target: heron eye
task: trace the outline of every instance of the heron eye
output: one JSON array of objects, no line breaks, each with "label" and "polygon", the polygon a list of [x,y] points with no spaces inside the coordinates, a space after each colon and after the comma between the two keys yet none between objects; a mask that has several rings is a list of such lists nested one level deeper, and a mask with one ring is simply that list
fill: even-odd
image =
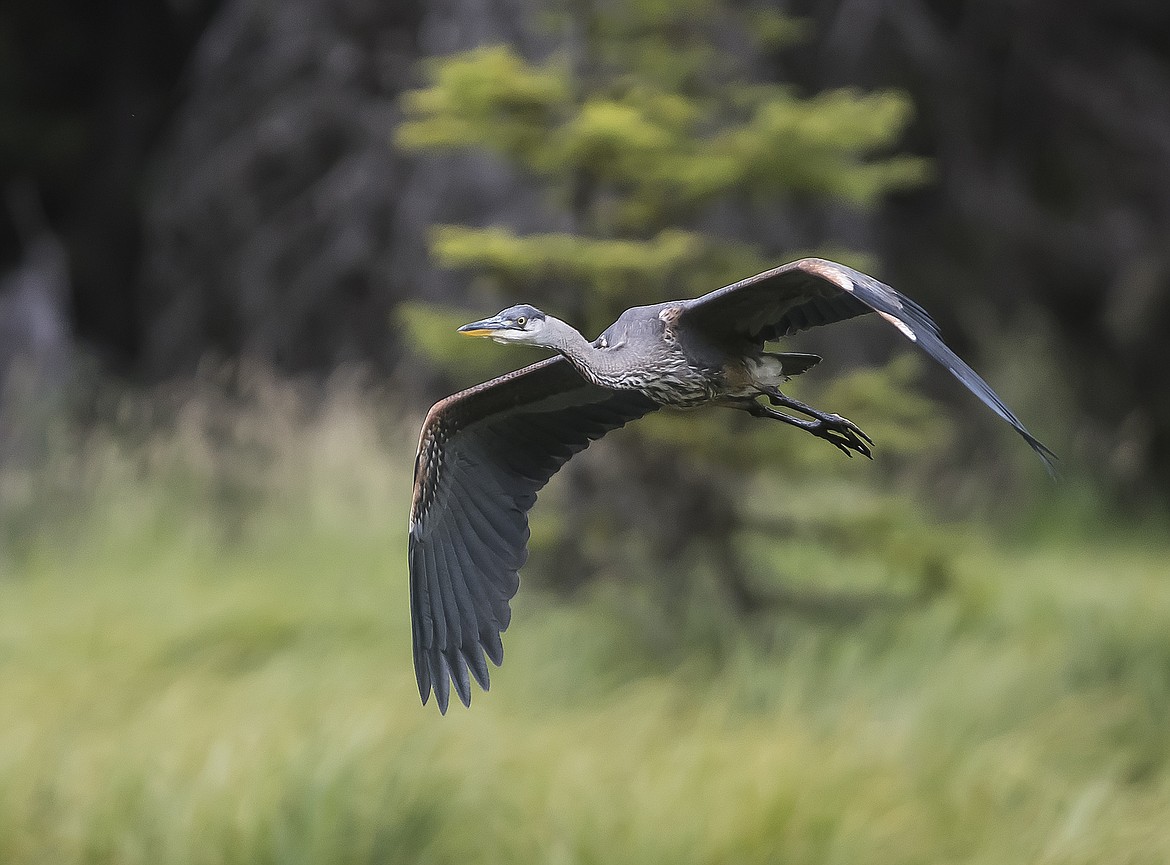
[{"label": "heron eye", "polygon": [[525,316],[521,316],[516,319],[516,324],[521,327],[525,326],[527,322],[527,318]]}]

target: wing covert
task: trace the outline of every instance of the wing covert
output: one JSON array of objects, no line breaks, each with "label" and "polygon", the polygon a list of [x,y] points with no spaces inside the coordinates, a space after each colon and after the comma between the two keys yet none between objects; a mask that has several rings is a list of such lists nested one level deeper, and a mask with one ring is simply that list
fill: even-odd
[{"label": "wing covert", "polygon": [[637,392],[608,390],[585,381],[565,359],[556,356],[443,399],[431,408],[422,429],[416,461],[408,547],[413,654],[419,693],[425,705],[433,689],[441,713],[447,710],[451,686],[465,706],[471,702],[471,676],[487,691],[490,683],[486,658],[499,667],[503,659],[501,635],[510,622],[510,601],[519,587],[518,571],[527,557],[528,513],[543,485],[569,458],[609,431],[656,409],[658,404]]}]

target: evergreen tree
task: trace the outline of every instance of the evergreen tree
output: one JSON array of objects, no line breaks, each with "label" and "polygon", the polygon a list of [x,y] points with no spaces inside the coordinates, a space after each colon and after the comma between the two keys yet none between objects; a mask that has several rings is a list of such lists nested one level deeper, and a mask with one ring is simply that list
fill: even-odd
[{"label": "evergreen tree", "polygon": [[[585,0],[558,8],[551,29],[564,35],[560,48],[540,62],[525,59],[508,46],[491,46],[427,62],[428,87],[405,93],[398,145],[419,152],[474,148],[490,151],[535,177],[570,224],[570,230],[522,235],[505,226],[437,226],[431,248],[438,263],[485,276],[498,286],[500,305],[527,300],[573,323],[588,336],[599,333],[626,307],[699,294],[797,256],[751,239],[753,219],[765,223],[782,207],[800,208],[825,200],[866,207],[886,192],[922,182],[927,168],[919,158],[888,154],[910,116],[910,105],[900,93],[835,90],[804,98],[783,85],[758,81],[768,55],[801,37],[802,23],[770,11],[748,9],[719,0]],[[779,462],[791,466],[794,456],[815,453],[818,465],[832,448],[811,449],[789,432],[713,411],[691,414],[660,413],[639,423],[601,484],[579,483],[574,490],[572,532],[560,531],[563,581],[573,584],[611,556],[611,538],[632,526],[652,543],[652,560],[681,562],[696,543],[706,547],[741,607],[754,603],[730,543],[741,522],[737,503],[747,467]],[[455,323],[432,309],[414,308],[405,315],[436,360],[466,364],[467,355],[426,330],[425,322]],[[589,489],[614,489],[609,482],[635,484],[618,505],[594,510]],[[921,403],[903,399],[903,413],[922,419]],[[735,425],[735,447],[728,446],[731,425]]]}]

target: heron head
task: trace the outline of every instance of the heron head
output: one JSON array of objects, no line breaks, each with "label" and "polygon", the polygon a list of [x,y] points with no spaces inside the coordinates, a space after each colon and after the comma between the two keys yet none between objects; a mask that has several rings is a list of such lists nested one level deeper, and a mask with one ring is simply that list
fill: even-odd
[{"label": "heron head", "polygon": [[495,342],[504,343],[541,344],[541,335],[546,322],[545,314],[531,305],[523,304],[507,308],[493,317],[470,323],[459,328],[458,332],[468,336],[491,337]]}]

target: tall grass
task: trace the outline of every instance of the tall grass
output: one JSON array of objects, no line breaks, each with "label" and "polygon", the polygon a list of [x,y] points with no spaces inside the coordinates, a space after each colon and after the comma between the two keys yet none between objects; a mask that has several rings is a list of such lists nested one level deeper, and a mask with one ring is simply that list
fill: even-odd
[{"label": "tall grass", "polygon": [[[124,403],[119,423],[56,448],[49,466],[5,475],[7,546],[0,560],[0,863],[681,863],[1130,863],[1170,861],[1170,545],[1164,537],[1048,535],[1029,545],[974,526],[933,527],[896,502],[852,494],[850,518],[894,507],[895,525],[842,541],[799,532],[751,546],[759,570],[864,601],[845,616],[799,606],[746,620],[735,619],[708,586],[667,614],[636,580],[604,583],[570,605],[525,589],[491,691],[443,717],[418,702],[410,665],[403,540],[414,430],[360,385],[341,379],[320,396],[247,369],[199,391]],[[918,592],[918,550],[932,542],[947,574],[935,592]],[[816,499],[825,510],[841,497],[821,489]]]}]

